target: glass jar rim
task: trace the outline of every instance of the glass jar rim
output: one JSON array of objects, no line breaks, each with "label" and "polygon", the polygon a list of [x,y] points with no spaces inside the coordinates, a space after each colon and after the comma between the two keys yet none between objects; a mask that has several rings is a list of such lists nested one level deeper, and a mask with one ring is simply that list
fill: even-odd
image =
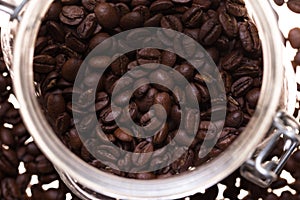
[{"label": "glass jar rim", "polygon": [[241,165],[255,149],[258,143],[262,140],[270,125],[278,107],[283,81],[282,56],[282,48],[280,31],[277,28],[277,22],[268,1],[246,1],[248,10],[253,15],[258,28],[262,42],[264,63],[264,75],[262,89],[263,96],[259,100],[253,119],[251,119],[245,130],[227,150],[220,156],[188,173],[164,179],[154,180],[141,180],[129,179],[106,173],[94,168],[79,158],[66,148],[56,136],[41,111],[35,95],[35,89],[33,83],[33,67],[34,44],[41,20],[52,2],[52,0],[46,0],[41,4],[37,4],[32,1],[30,1],[19,27],[14,43],[13,62],[14,83],[16,90],[15,92],[21,107],[20,111],[25,123],[37,144],[58,169],[61,169],[70,176],[88,188],[105,195],[117,198],[142,199],[154,199],[177,198],[189,195],[206,188],[221,180],[231,173]]}]

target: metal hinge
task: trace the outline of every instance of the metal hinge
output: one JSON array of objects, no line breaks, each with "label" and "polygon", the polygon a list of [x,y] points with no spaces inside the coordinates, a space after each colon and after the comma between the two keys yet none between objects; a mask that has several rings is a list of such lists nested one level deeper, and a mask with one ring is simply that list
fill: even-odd
[{"label": "metal hinge", "polygon": [[[276,180],[278,176],[281,172],[284,166],[288,159],[294,151],[300,144],[300,138],[299,134],[300,126],[298,122],[294,118],[283,111],[279,111],[275,117],[271,128],[269,132],[269,137],[260,145],[258,147],[250,159],[243,164],[240,169],[241,175],[250,181],[262,187],[268,187],[272,182]],[[281,156],[273,157],[272,158],[271,154],[274,149],[279,148],[278,145],[279,140],[283,140],[284,142]]]}]

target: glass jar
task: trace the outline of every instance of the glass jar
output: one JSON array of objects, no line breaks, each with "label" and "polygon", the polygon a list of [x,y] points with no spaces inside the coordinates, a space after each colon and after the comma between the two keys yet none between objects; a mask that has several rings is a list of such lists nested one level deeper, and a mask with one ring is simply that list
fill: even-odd
[{"label": "glass jar", "polygon": [[[240,167],[242,174],[260,186],[266,186],[276,179],[286,160],[294,149],[298,146],[300,141],[299,132],[299,125],[289,114],[293,113],[296,101],[296,82],[293,70],[284,57],[285,52],[282,37],[278,28],[276,17],[268,1],[252,0],[246,1],[248,12],[257,25],[262,43],[264,68],[261,95],[255,112],[246,128],[236,140],[221,155],[209,162],[197,167],[197,169],[184,174],[164,179],[154,180],[143,180],[127,179],[103,172],[92,167],[76,156],[65,147],[57,137],[40,109],[36,96],[36,89],[33,83],[33,66],[34,44],[41,21],[53,0],[45,0],[41,3],[33,0],[23,0],[16,1],[0,1],[1,18],[6,20],[1,21],[1,30],[2,48],[6,59],[6,63],[11,71],[16,96],[20,104],[20,111],[26,125],[37,144],[52,162],[62,179],[73,192],[83,199],[101,199],[100,194],[121,199],[174,199],[184,197],[196,193],[217,183]],[[277,161],[265,160],[268,154],[274,146],[279,137],[284,138],[286,143],[283,155]]]}]

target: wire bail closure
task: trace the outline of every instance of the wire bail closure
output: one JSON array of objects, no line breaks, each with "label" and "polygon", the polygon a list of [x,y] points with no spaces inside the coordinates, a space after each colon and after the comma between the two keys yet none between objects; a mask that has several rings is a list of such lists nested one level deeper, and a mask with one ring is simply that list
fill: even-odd
[{"label": "wire bail closure", "polygon": [[[279,174],[282,170],[288,159],[294,151],[300,144],[300,135],[299,137],[300,124],[291,116],[284,111],[279,111],[274,118],[272,126],[268,132],[270,136],[261,143],[256,150],[250,159],[243,164],[240,169],[241,175],[245,177],[245,178],[261,187],[268,187],[272,182],[276,180]],[[280,139],[284,139],[283,151],[282,155],[278,158],[271,155],[272,151],[277,148],[277,145]]]}]

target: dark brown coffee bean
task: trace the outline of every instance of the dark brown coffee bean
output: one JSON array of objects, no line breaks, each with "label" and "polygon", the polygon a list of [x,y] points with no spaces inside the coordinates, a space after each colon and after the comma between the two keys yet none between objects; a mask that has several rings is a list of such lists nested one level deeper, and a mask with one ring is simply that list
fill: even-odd
[{"label": "dark brown coffee bean", "polygon": [[238,128],[241,124],[243,121],[243,115],[244,115],[242,111],[237,111],[239,110],[232,112],[227,115],[226,117],[225,124],[226,126]]},{"label": "dark brown coffee bean", "polygon": [[227,12],[235,16],[240,17],[245,16],[245,15],[247,12],[245,5],[244,0],[228,0],[226,3],[226,8]]},{"label": "dark brown coffee bean", "polygon": [[80,24],[80,23],[84,18],[84,9],[78,6],[70,5],[72,6],[64,6],[62,9],[62,11],[59,16],[61,22],[68,25],[76,25]]},{"label": "dark brown coffee bean", "polygon": [[300,48],[300,28],[294,28],[290,30],[288,35],[288,39],[290,42],[292,47],[295,48]]},{"label": "dark brown coffee bean", "polygon": [[172,90],[173,86],[174,88],[174,83],[173,79],[169,73],[163,70],[159,69],[156,69],[158,70],[152,72],[149,76],[150,81],[153,82],[160,83],[164,83],[164,86],[163,86],[156,84],[153,86],[159,90],[166,91],[169,89]]},{"label": "dark brown coffee bean", "polygon": [[235,97],[239,97],[245,94],[250,90],[252,85],[253,85],[253,78],[249,77],[243,77],[239,79],[232,84],[231,91]]},{"label": "dark brown coffee bean", "polygon": [[149,64],[151,65],[144,66],[146,67],[144,68],[149,68],[154,69],[158,67],[159,65],[154,63],[160,63],[161,61],[161,52],[159,50],[150,48],[144,48],[146,49],[142,49],[137,52],[137,61],[140,65]]},{"label": "dark brown coffee bean", "polygon": [[274,0],[274,3],[278,5],[278,6],[282,6],[283,5],[285,1],[283,0]]},{"label": "dark brown coffee bean", "polygon": [[[105,40],[109,38],[111,36],[107,33],[103,33],[101,32],[97,34],[92,37],[89,43],[88,48],[89,50],[93,50],[94,48]],[[101,47],[104,49],[102,50],[106,50],[110,48],[112,44],[110,42],[106,42],[102,44],[101,43]]]},{"label": "dark brown coffee bean", "polygon": [[95,14],[92,13],[92,14],[87,15],[86,17],[77,28],[77,32],[80,38],[86,39],[87,38],[91,36],[94,32],[96,28],[97,24]]},{"label": "dark brown coffee bean", "polygon": [[8,146],[12,147],[16,144],[16,140],[13,134],[10,130],[11,129],[9,129],[2,127],[0,129],[0,143],[2,143]]},{"label": "dark brown coffee bean", "polygon": [[140,112],[141,111],[143,113],[148,112],[150,108],[153,104],[154,100],[155,97],[158,92],[155,88],[150,88],[152,89],[149,89],[146,95],[146,96],[141,99],[137,99],[135,102]]},{"label": "dark brown coffee bean", "polygon": [[246,99],[249,104],[251,108],[255,108],[255,107],[257,104],[260,94],[260,88],[253,88],[255,89],[251,89],[246,95]]},{"label": "dark brown coffee bean", "polygon": [[208,20],[201,26],[198,37],[198,40],[204,45],[210,45],[214,43],[219,37],[221,35],[222,29],[221,25],[218,23],[216,19],[212,18]]},{"label": "dark brown coffee bean", "polygon": [[114,132],[114,136],[120,140],[126,142],[131,142],[133,139],[131,131],[125,128],[119,128]]},{"label": "dark brown coffee bean", "polygon": [[2,198],[5,199],[21,199],[21,196],[20,189],[15,180],[16,179],[11,178],[7,177],[9,178],[3,178],[5,179],[1,180],[1,188]]},{"label": "dark brown coffee bean", "polygon": [[194,0],[193,3],[194,4],[196,5],[194,6],[198,6],[204,9],[208,9],[211,5],[212,1],[200,0]]},{"label": "dark brown coffee bean", "polygon": [[135,147],[134,152],[138,154],[133,154],[132,159],[135,165],[140,166],[142,166],[146,164],[150,159],[152,155],[148,153],[153,152],[154,149],[153,144],[146,141],[143,142],[141,142]]},{"label": "dark brown coffee bean", "polygon": [[[134,97],[138,98],[142,98],[147,93],[150,88],[150,85],[149,84],[145,84],[141,86],[135,90],[133,94],[134,96]],[[147,79],[140,79],[134,83],[136,84],[134,85],[139,85],[141,81],[142,82],[146,80],[147,82]]]},{"label": "dark brown coffee bean", "polygon": [[54,119],[62,113],[64,112],[66,107],[64,98],[63,97],[61,94],[50,94],[47,100],[47,108],[49,116],[53,118]]},{"label": "dark brown coffee bean", "polygon": [[198,27],[200,24],[203,12],[201,8],[199,7],[190,7],[182,16],[182,20],[185,27],[194,28]]},{"label": "dark brown coffee bean", "polygon": [[176,62],[177,56],[176,54],[169,51],[163,51],[161,54],[161,64],[171,67],[173,67],[174,66]]},{"label": "dark brown coffee bean", "polygon": [[161,19],[163,16],[163,15],[159,13],[157,14],[152,17],[151,17],[144,22],[144,26],[147,27],[158,27],[160,24]]},{"label": "dark brown coffee bean", "polygon": [[93,11],[95,9],[97,2],[97,0],[81,0],[82,4],[86,10],[87,9],[89,11]]},{"label": "dark brown coffee bean", "polygon": [[63,43],[65,38],[65,33],[63,29],[62,25],[59,24],[59,23],[52,21],[48,21],[46,25],[50,35],[51,35],[52,38],[58,42],[59,42]]},{"label": "dark brown coffee bean", "polygon": [[[67,33],[65,38],[66,42],[66,46],[70,49],[75,52],[82,53],[85,51],[87,46],[86,45],[83,41],[80,40],[76,37],[70,32],[71,33]],[[73,57],[72,55],[71,57]],[[77,55],[76,57],[78,57]]]},{"label": "dark brown coffee bean", "polygon": [[238,50],[236,51],[231,52],[223,57],[221,61],[221,65],[223,69],[228,70],[234,70],[238,67],[241,62],[243,58],[243,54],[239,51]]},{"label": "dark brown coffee bean", "polygon": [[290,10],[296,13],[300,13],[300,2],[297,0],[288,0],[287,5]]},{"label": "dark brown coffee bean", "polygon": [[194,75],[194,70],[193,66],[189,65],[191,64],[185,63],[184,64],[178,65],[174,68],[176,70],[185,77],[186,80],[191,81],[193,79]]},{"label": "dark brown coffee bean", "polygon": [[144,23],[145,21],[145,20],[149,19],[151,16],[150,12],[148,7],[141,5],[140,6],[136,6],[133,10],[133,12],[137,12],[140,13],[141,16],[143,20]]},{"label": "dark brown coffee bean", "polygon": [[190,165],[191,167],[191,164],[194,158],[194,152],[191,150],[187,150],[189,151],[185,151],[183,155],[177,160],[171,164],[172,168],[175,172],[182,172],[187,170]]},{"label": "dark brown coffee bean", "polygon": [[42,73],[48,73],[54,70],[55,68],[56,61],[52,56],[46,55],[37,55],[39,56],[35,56],[33,62],[33,68],[35,72]]},{"label": "dark brown coffee bean", "polygon": [[227,35],[227,36],[232,37],[236,37],[238,32],[238,26],[236,18],[230,15],[225,12],[220,12],[219,16],[219,20],[224,30]]},{"label": "dark brown coffee bean", "polygon": [[44,18],[44,20],[57,20],[59,18],[59,14],[60,14],[62,9],[62,5],[61,2],[57,1],[56,1],[52,3],[47,12]]},{"label": "dark brown coffee bean", "polygon": [[252,22],[242,22],[239,26],[239,34],[242,44],[243,48],[248,52],[252,52],[251,53],[259,51],[261,47],[257,28],[256,27]]},{"label": "dark brown coffee bean", "polygon": [[62,68],[61,74],[64,79],[71,82],[74,82],[76,78],[77,74],[82,62],[83,61],[75,58],[69,58],[65,63]]},{"label": "dark brown coffee bean", "polygon": [[102,2],[104,3],[102,3],[98,4],[94,10],[96,16],[99,24],[105,28],[110,29],[112,29],[119,25],[119,19],[120,21],[116,8],[111,5],[111,4]]},{"label": "dark brown coffee bean", "polygon": [[155,132],[155,135],[153,137],[153,142],[155,145],[159,145],[163,143],[167,137],[167,136],[169,132],[168,124],[166,122],[156,134]]},{"label": "dark brown coffee bean", "polygon": [[196,137],[199,139],[204,140],[204,139],[208,140],[212,139],[216,136],[217,132],[217,128],[215,124],[211,122],[207,121],[201,121],[199,125],[198,131]]},{"label": "dark brown coffee bean", "polygon": [[127,13],[127,14],[123,16],[120,20],[120,24],[121,28],[125,30],[137,28],[142,26],[144,22],[142,15],[138,12],[134,11],[134,12]]},{"label": "dark brown coffee bean", "polygon": [[294,58],[294,62],[296,65],[300,65],[300,51],[298,50]]},{"label": "dark brown coffee bean", "polygon": [[184,31],[183,30],[183,26],[180,20],[180,19],[173,15],[165,15],[167,16],[163,16],[160,23],[162,28],[170,29],[180,32]]},{"label": "dark brown coffee bean", "polygon": [[2,146],[0,154],[0,168],[1,172],[8,174],[9,176],[13,176],[17,175],[18,171],[18,160],[16,152],[11,149],[4,149]]},{"label": "dark brown coffee bean", "polygon": [[129,62],[129,60],[127,56],[123,55],[119,57],[116,60],[111,63],[111,68],[113,73],[118,76],[121,76],[127,72],[127,66]]},{"label": "dark brown coffee bean", "polygon": [[162,12],[170,9],[174,6],[172,2],[169,0],[157,0],[153,2],[150,7],[150,11],[153,12]]}]

